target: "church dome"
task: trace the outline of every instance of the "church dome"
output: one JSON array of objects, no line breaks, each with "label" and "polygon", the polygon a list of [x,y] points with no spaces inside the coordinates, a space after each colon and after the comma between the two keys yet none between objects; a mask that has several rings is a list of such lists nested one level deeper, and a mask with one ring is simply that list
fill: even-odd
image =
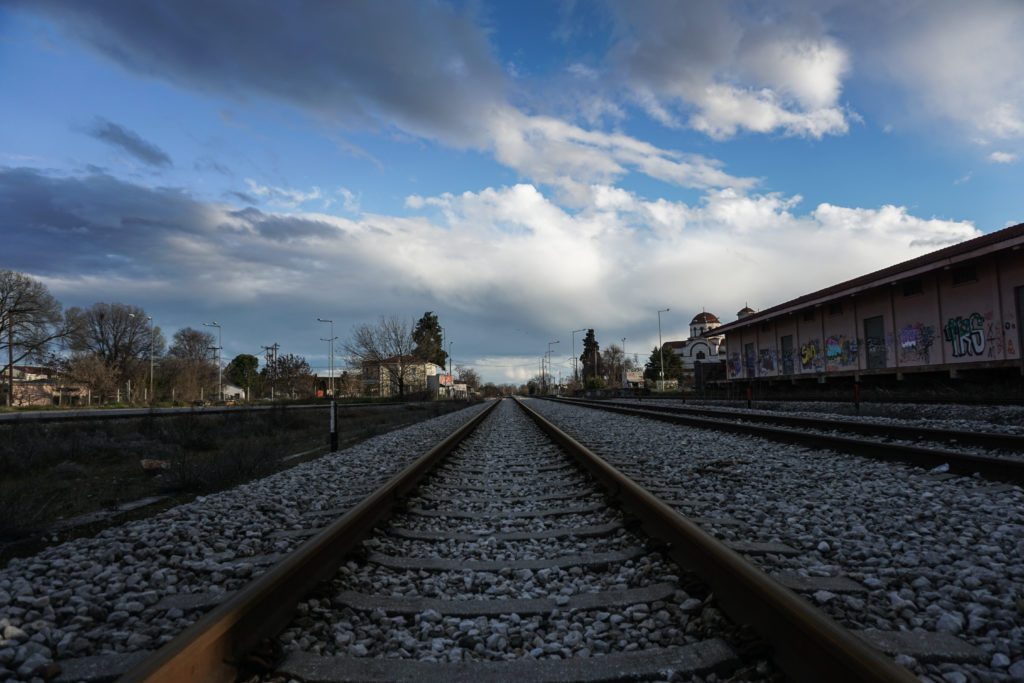
[{"label": "church dome", "polygon": [[748,306],[745,306],[744,308],[737,312],[737,318],[744,318],[757,312]]},{"label": "church dome", "polygon": [[705,311],[696,315],[691,321],[690,325],[713,324],[720,324],[719,319],[713,314]]}]

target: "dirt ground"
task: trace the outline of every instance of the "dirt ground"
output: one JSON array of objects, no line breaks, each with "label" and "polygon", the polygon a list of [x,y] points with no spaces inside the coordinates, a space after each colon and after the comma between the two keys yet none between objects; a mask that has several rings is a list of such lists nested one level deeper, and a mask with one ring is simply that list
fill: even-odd
[{"label": "dirt ground", "polygon": [[[225,489],[320,456],[327,452],[329,412],[325,410],[277,410],[265,412],[130,418],[122,420],[82,421],[62,423],[16,423],[0,425],[0,566],[12,557],[30,555],[47,545],[84,535],[91,535],[108,526],[147,516],[203,494]],[[463,403],[428,402],[394,406],[347,407],[339,410],[338,431],[340,449],[370,437],[465,407]],[[143,470],[142,460],[156,460],[167,469]]]}]

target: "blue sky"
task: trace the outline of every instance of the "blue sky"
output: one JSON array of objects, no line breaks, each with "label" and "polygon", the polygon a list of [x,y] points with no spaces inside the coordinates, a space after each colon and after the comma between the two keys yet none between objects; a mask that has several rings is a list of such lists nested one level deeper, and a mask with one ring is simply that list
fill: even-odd
[{"label": "blue sky", "polygon": [[146,308],[165,332],[217,318],[222,324],[227,357],[275,342],[319,367],[327,365],[317,317],[333,317],[343,338],[354,325],[393,315],[412,320],[434,310],[448,331],[456,362],[474,366],[487,380],[521,382],[533,374],[549,340],[560,339],[558,367],[571,368],[570,330],[593,326],[603,347],[626,336],[627,351],[649,350],[657,340],[656,309],[672,307],[662,320],[666,338],[685,338],[689,319],[704,307],[727,322],[746,302],[757,309],[1020,221],[1024,172],[1024,5],[1019,2],[802,2],[265,3],[138,0],[139,2],[7,2],[0,10],[0,80],[5,124],[0,131],[0,264],[42,279],[66,306],[116,300]]}]

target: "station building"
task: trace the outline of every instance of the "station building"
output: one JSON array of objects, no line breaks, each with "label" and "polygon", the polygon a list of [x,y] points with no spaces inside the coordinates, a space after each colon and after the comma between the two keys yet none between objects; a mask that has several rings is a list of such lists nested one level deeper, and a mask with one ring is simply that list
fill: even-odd
[{"label": "station building", "polygon": [[1021,351],[1024,340],[1024,222],[758,311],[746,308],[738,313],[739,318],[703,334],[724,337],[727,383],[778,379],[826,381],[830,377],[851,377],[856,381],[870,375],[894,375],[901,380],[906,373],[937,373],[951,377],[973,370],[1024,373]]}]

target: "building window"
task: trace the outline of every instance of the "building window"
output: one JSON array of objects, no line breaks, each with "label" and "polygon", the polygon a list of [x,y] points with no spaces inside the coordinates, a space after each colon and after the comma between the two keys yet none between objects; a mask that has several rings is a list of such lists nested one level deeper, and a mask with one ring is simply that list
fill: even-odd
[{"label": "building window", "polygon": [[974,266],[966,266],[953,269],[951,273],[952,283],[955,286],[978,281],[977,278],[976,270]]},{"label": "building window", "polygon": [[828,316],[841,316],[843,313],[843,306],[841,302],[831,303],[828,307]]},{"label": "building window", "polygon": [[696,359],[698,360],[702,360],[706,358],[706,354],[702,351],[698,351],[696,355]]},{"label": "building window", "polygon": [[803,312],[802,319],[805,322],[813,322],[815,319],[815,311],[812,309],[808,309]]},{"label": "building window", "polygon": [[923,291],[923,287],[922,280],[918,279],[903,282],[902,287],[903,296],[906,297],[921,294]]}]

